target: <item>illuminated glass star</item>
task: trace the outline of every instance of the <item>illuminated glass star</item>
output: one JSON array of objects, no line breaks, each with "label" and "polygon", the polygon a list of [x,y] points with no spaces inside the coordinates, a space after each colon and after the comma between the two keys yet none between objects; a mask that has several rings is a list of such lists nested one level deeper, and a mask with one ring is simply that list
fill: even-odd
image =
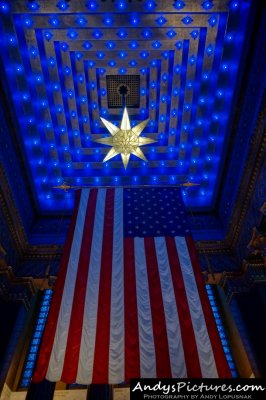
[{"label": "illuminated glass star", "polygon": [[131,128],[131,127],[126,107],[124,110],[120,128],[119,128],[103,118],[101,120],[112,136],[107,138],[95,139],[95,143],[96,142],[107,145],[112,146],[103,161],[104,162],[114,157],[118,154],[121,154],[122,161],[125,169],[126,169],[129,161],[130,155],[132,154],[140,158],[145,161],[147,160],[139,146],[152,143],[157,141],[149,138],[140,137],[140,135],[149,121],[149,119],[143,121],[136,126]]}]

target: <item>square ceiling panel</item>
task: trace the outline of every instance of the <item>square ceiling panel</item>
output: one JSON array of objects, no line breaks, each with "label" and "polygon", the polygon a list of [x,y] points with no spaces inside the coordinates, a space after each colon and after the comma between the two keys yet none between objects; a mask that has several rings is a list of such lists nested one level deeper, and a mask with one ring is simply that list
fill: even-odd
[{"label": "square ceiling panel", "polygon": [[[1,57],[6,79],[6,88],[11,97],[18,126],[17,136],[23,153],[35,198],[42,211],[56,211],[73,208],[73,193],[55,188],[65,182],[71,186],[175,185],[188,180],[197,184],[184,199],[189,207],[209,207],[213,204],[230,133],[228,128],[235,92],[239,65],[246,33],[250,2],[242,0],[228,1],[124,1],[57,1],[1,1]],[[107,84],[109,76],[124,76],[127,81],[133,76],[139,76],[139,92],[134,107],[127,110],[133,126],[148,118],[149,122],[142,135],[157,141],[142,148],[148,163],[132,156],[125,171],[120,155],[105,163],[102,162],[110,148],[93,141],[109,135],[100,118],[101,116],[119,126],[122,116],[120,105],[116,108]]]}]

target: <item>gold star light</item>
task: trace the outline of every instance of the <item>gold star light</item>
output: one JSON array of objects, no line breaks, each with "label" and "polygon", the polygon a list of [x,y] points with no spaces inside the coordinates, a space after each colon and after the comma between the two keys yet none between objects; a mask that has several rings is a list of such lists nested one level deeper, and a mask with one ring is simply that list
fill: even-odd
[{"label": "gold star light", "polygon": [[140,135],[149,121],[149,119],[143,121],[136,126],[132,128],[131,127],[126,107],[125,106],[122,119],[120,128],[119,128],[103,118],[101,120],[112,136],[107,138],[96,139],[93,141],[107,145],[112,146],[103,161],[104,162],[114,157],[118,154],[121,154],[122,161],[125,169],[126,169],[129,161],[130,155],[132,154],[146,161],[147,160],[139,146],[152,143],[157,141],[149,138],[140,137]]}]

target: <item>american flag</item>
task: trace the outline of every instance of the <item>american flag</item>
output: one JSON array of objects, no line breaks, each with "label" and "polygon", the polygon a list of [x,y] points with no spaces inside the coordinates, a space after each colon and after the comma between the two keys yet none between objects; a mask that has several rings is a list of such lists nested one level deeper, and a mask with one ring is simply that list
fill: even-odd
[{"label": "american flag", "polygon": [[77,193],[72,221],[61,262],[60,269],[33,379],[35,383],[44,379],[84,384],[97,383],[115,384],[127,381],[131,378],[198,377],[210,378],[231,376],[208,300],[193,241],[190,235],[180,189],[176,187],[146,188],[116,188],[84,189]]}]

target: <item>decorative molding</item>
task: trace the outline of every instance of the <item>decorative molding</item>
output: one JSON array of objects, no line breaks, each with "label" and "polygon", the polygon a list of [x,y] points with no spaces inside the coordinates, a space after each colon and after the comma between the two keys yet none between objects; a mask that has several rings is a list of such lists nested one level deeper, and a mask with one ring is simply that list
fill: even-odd
[{"label": "decorative molding", "polygon": [[229,305],[234,295],[238,293],[249,292],[256,283],[261,282],[266,282],[266,258],[260,257],[254,257],[254,259],[248,260],[243,260],[242,266],[239,272],[228,272],[217,273],[211,274],[205,273],[205,279],[207,284],[214,284],[218,285],[222,287],[225,293],[226,297],[226,301]]}]

